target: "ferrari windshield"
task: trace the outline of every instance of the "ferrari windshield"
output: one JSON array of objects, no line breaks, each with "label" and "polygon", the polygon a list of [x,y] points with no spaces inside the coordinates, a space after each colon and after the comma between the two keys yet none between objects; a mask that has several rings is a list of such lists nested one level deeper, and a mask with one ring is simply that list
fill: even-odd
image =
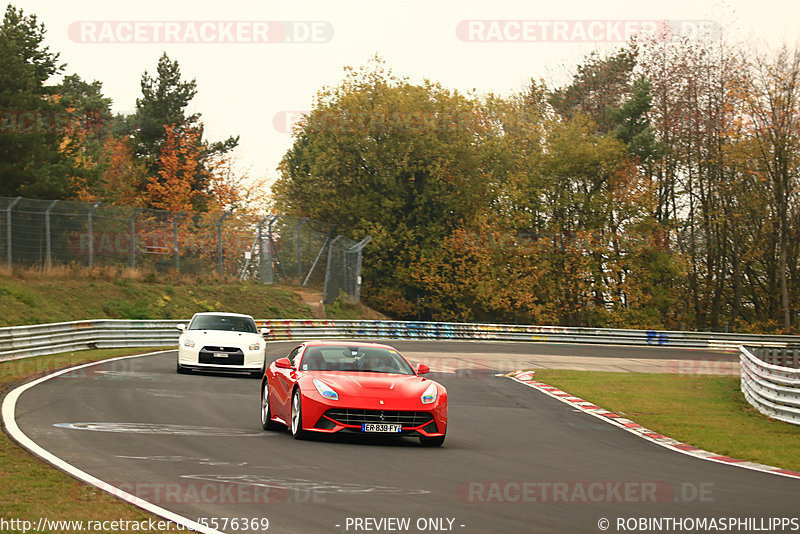
[{"label": "ferrari windshield", "polygon": [[258,333],[254,320],[248,317],[231,316],[221,315],[196,315],[189,326],[189,330],[204,330],[227,331],[251,333]]},{"label": "ferrari windshield", "polygon": [[408,362],[395,350],[385,348],[341,345],[342,346],[312,346],[307,348],[303,356],[299,369],[305,371],[349,371],[406,374],[415,374]]}]

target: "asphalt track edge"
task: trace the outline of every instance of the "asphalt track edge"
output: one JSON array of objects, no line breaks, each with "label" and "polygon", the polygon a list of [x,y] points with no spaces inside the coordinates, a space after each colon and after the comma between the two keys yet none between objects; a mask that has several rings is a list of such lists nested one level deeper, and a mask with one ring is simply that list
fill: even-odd
[{"label": "asphalt track edge", "polygon": [[630,420],[619,414],[601,408],[588,401],[572,395],[557,388],[535,380],[533,371],[514,371],[510,373],[497,375],[509,378],[514,381],[523,384],[575,408],[582,412],[597,418],[653,443],[673,451],[704,460],[795,479],[800,479],[800,472],[780,468],[757,463],[740,460],[704,450],[657,433],[642,426]]},{"label": "asphalt track edge", "polygon": [[2,420],[5,431],[19,445],[42,460],[77,479],[95,487],[135,506],[183,527],[188,530],[209,534],[224,534],[218,531],[156,505],[120,489],[79,469],[41,447],[28,437],[17,425],[15,416],[17,399],[27,390],[41,383],[64,374],[95,365],[104,364],[108,362],[167,353],[171,349],[141,354],[118,357],[83,364],[63,369],[19,386],[8,393],[4,398],[2,404]]}]

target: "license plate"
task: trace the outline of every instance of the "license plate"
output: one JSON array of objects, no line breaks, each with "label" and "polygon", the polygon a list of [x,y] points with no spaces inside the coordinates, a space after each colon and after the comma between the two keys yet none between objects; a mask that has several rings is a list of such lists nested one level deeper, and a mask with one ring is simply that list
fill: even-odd
[{"label": "license plate", "polygon": [[401,432],[402,426],[398,424],[388,424],[370,423],[362,424],[362,432],[396,433]]},{"label": "license plate", "polygon": [[214,353],[213,356],[215,358],[227,358],[230,356],[226,353],[222,353],[216,352],[218,353]]}]

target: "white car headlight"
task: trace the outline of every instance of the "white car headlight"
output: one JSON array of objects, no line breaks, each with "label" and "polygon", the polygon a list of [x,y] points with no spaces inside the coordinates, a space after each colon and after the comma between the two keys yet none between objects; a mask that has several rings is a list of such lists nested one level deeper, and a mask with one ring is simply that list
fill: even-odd
[{"label": "white car headlight", "polygon": [[435,383],[431,383],[422,395],[421,400],[423,404],[430,404],[436,401],[438,395],[438,391]]},{"label": "white car headlight", "polygon": [[327,399],[332,400],[338,400],[338,393],[329,386],[323,382],[315,378],[313,379],[313,383],[316,389],[320,395]]},{"label": "white car headlight", "polygon": [[191,339],[185,339],[183,343],[184,346],[186,347],[193,348],[195,345],[194,341]]},{"label": "white car headlight", "polygon": [[249,348],[250,351],[255,351],[260,349],[260,344],[257,342],[250,345]]}]

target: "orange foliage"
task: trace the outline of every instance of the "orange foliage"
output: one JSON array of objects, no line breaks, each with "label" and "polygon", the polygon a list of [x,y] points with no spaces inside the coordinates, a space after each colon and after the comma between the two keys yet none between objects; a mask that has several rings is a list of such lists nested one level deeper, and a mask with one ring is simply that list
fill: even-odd
[{"label": "orange foliage", "polygon": [[[59,151],[71,159],[75,167],[76,173],[69,175],[70,187],[75,193],[75,200],[86,202],[93,202],[99,200],[98,196],[92,189],[85,173],[80,171],[95,167],[96,163],[84,148],[89,132],[86,125],[81,123],[79,119],[71,118],[76,108],[68,107],[64,113],[60,113],[57,128],[62,136],[59,143]],[[53,97],[56,102],[60,100],[60,94]],[[65,120],[68,116],[72,120]]]},{"label": "orange foliage", "polygon": [[108,163],[103,175],[102,180],[105,190],[103,197],[113,203],[136,206],[141,205],[141,191],[138,186],[144,178],[145,171],[143,165],[134,158],[130,139],[110,136],[105,140],[103,149]]},{"label": "orange foliage", "polygon": [[166,137],[159,156],[160,170],[156,176],[149,176],[146,191],[149,198],[149,203],[153,208],[171,211],[191,211],[194,205],[193,200],[205,193],[193,189],[193,179],[199,168],[200,146],[199,142],[200,132],[195,129],[187,129],[182,135],[176,131],[174,125],[165,125]]}]

